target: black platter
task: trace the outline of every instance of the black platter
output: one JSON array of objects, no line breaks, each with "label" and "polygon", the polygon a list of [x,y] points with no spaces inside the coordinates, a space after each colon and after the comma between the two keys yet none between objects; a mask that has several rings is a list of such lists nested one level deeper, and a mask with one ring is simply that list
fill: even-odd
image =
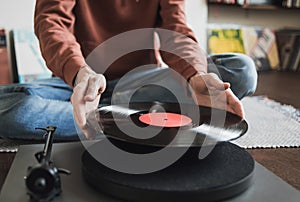
[{"label": "black platter", "polygon": [[[110,169],[100,163],[92,157],[88,151],[84,152],[82,158],[82,173],[85,180],[92,186],[100,191],[108,194],[120,199],[128,201],[217,201],[233,197],[243,192],[251,185],[254,168],[254,160],[248,152],[241,148],[229,142],[225,142],[217,145],[211,153],[205,158],[199,161],[197,150],[194,148],[189,149],[179,160],[170,166],[162,170],[153,173],[136,175],[123,173]],[[97,148],[101,147],[102,140],[91,147],[89,151],[97,152]]]}]

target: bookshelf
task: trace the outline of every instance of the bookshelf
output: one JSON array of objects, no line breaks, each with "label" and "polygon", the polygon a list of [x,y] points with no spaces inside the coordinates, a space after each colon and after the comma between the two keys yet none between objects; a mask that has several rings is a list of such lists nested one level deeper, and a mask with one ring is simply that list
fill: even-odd
[{"label": "bookshelf", "polygon": [[208,4],[215,4],[222,5],[237,6],[246,9],[300,9],[300,0],[207,0]]},{"label": "bookshelf", "polygon": [[226,4],[208,3],[208,23],[227,24],[234,24],[250,26],[262,26],[271,28],[275,29],[288,28],[300,29],[300,8],[288,8],[280,7],[273,5],[248,5],[246,6]]},{"label": "bookshelf", "polygon": [[[236,3],[233,4],[207,1],[208,11],[208,24],[210,25],[214,24],[226,27],[252,27],[271,28],[276,34],[276,41],[280,62],[278,70],[295,71],[300,71],[300,49],[299,45],[300,35],[300,9],[295,6],[282,6],[283,1],[273,0],[248,0],[248,2],[272,2],[275,4],[238,4],[237,2],[245,2],[244,0],[240,1],[236,0],[237,1],[229,1]],[[295,30],[293,31],[281,31],[286,30]]]}]

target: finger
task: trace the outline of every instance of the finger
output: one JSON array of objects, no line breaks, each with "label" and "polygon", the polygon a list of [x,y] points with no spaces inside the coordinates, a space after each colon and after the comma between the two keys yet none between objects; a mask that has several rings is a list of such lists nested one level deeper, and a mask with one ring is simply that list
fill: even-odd
[{"label": "finger", "polygon": [[73,90],[72,100],[73,110],[74,116],[76,117],[77,123],[81,129],[82,128],[84,127],[86,123],[85,112],[85,102],[83,98],[85,94],[87,86],[87,82],[89,82],[85,79],[83,79]]},{"label": "finger", "polygon": [[96,136],[93,132],[92,130],[91,132],[89,127],[86,131],[85,129],[84,135],[85,133],[86,138],[90,140],[94,140]]},{"label": "finger", "polygon": [[232,89],[228,89],[225,91],[227,96],[227,101],[229,109],[242,118],[244,118],[245,114],[244,116],[244,110],[242,104],[239,99],[235,96],[231,90]]},{"label": "finger", "polygon": [[212,99],[212,107],[222,109],[237,115],[243,118],[243,109],[241,104],[239,100],[237,99],[233,93],[229,93],[226,89],[226,91],[224,91],[220,94]]},{"label": "finger", "polygon": [[241,117],[242,118],[244,118],[244,111],[241,103],[239,99],[235,96],[231,90],[232,89],[228,89],[222,92],[222,93],[212,100],[212,104],[214,107],[226,110]]},{"label": "finger", "polygon": [[99,95],[92,101],[86,101],[86,113],[88,113],[93,110],[96,110],[98,108],[101,95]]},{"label": "finger", "polygon": [[[82,132],[87,139],[94,139],[95,137],[96,136],[92,134],[96,134],[92,132],[88,129],[91,127],[87,127],[87,123],[85,126],[80,127],[81,132]],[[75,115],[74,118],[76,122],[77,124],[78,122],[77,118]],[[74,109],[73,112],[74,114]]]},{"label": "finger", "polygon": [[231,86],[229,82],[224,82],[223,85],[224,83],[224,88],[225,90],[229,88],[231,87],[229,86]]},{"label": "finger", "polygon": [[[94,139],[95,139],[97,132],[95,130],[93,125],[89,124],[88,123],[88,119],[87,122],[84,128],[83,127],[83,132],[87,138],[91,140]],[[87,114],[93,110],[96,110],[98,108],[100,97],[100,95],[98,95],[95,100],[94,100],[90,102],[86,102],[86,114]]]},{"label": "finger", "polygon": [[95,99],[97,97],[98,93],[98,88],[99,90],[97,83],[98,85],[98,81],[99,82],[97,77],[95,76],[90,76],[88,81],[88,85],[87,89],[86,94],[84,97],[85,100],[87,101],[91,101]]},{"label": "finger", "polygon": [[87,92],[84,99],[87,101],[91,101],[95,100],[98,96],[99,94],[103,93],[106,87],[106,83],[105,79],[103,75],[98,75],[96,76],[90,77],[88,84]]},{"label": "finger", "polygon": [[87,139],[92,140],[96,138],[94,137],[96,137],[94,132],[91,130],[93,128],[89,127],[84,127],[82,130],[83,133]]}]

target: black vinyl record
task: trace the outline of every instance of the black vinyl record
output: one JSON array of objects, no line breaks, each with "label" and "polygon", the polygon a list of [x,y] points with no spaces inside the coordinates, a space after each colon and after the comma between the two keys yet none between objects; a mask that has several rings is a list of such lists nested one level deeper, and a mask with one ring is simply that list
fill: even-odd
[{"label": "black vinyl record", "polygon": [[[195,147],[211,145],[217,142],[227,142],[238,138],[245,134],[248,128],[247,122],[239,116],[224,110],[201,106],[188,104],[168,103],[151,102],[147,103],[140,103],[132,103],[128,106],[122,105],[113,105],[102,107],[93,112],[88,115],[88,123],[93,128],[101,128],[101,131],[110,139],[117,142],[122,141],[134,144],[158,147],[172,146],[179,147]],[[156,125],[140,119],[148,116],[157,115],[158,112],[167,118],[160,121],[162,122],[166,121],[166,125],[159,125],[159,119]],[[182,124],[175,121],[175,126],[171,127],[168,123],[173,124],[172,120],[167,120],[168,115],[176,117],[181,116],[187,121]]]}]

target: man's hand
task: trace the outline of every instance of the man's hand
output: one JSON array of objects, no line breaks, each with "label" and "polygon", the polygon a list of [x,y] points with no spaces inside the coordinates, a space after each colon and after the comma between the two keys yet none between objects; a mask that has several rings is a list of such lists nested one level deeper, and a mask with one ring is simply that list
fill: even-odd
[{"label": "man's hand", "polygon": [[205,106],[208,106],[216,108],[224,109],[237,115],[244,118],[244,111],[242,105],[240,101],[233,93],[230,88],[230,84],[226,82],[221,81],[217,75],[213,73],[203,74],[197,74],[190,78],[189,82],[191,89],[191,93],[193,97],[197,104]]},{"label": "man's hand", "polygon": [[96,74],[90,67],[86,66],[81,68],[78,73],[75,82],[75,86],[73,90],[73,93],[71,97],[71,102],[73,106],[73,112],[75,120],[77,124],[87,138],[91,138],[93,134],[89,134],[86,121],[86,114],[89,112],[98,108],[101,93],[103,93],[106,87],[106,81],[105,77],[101,74]]}]

